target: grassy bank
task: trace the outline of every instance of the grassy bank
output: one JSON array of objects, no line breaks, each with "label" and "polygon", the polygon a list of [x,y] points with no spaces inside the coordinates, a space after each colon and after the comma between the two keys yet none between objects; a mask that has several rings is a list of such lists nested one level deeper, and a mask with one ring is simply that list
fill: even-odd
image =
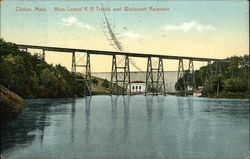
[{"label": "grassy bank", "polygon": [[[92,76],[92,78],[91,76],[92,80],[96,80],[98,81],[97,84],[92,83],[91,90],[92,88],[92,94],[95,95],[108,95],[110,94],[110,90],[111,82],[107,81],[108,83],[106,88],[103,84],[105,80],[105,79],[100,78]],[[118,87],[118,94],[122,94],[122,88],[119,86],[114,85],[114,89],[115,91]],[[114,92],[112,92],[112,94],[117,94]]]}]

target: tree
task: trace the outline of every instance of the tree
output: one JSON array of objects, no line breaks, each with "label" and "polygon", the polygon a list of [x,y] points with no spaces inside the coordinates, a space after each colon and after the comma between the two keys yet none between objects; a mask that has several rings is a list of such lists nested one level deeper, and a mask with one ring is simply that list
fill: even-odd
[{"label": "tree", "polygon": [[249,79],[245,78],[235,77],[236,78],[232,78],[225,80],[225,91],[234,92],[245,92],[249,89],[248,80]]},{"label": "tree", "polygon": [[207,89],[207,92],[210,94],[217,93],[218,95],[218,92],[222,91],[224,87],[223,76],[224,75],[219,74],[214,76],[213,76],[208,83],[208,84],[205,89]]},{"label": "tree", "polygon": [[84,77],[81,75],[76,75],[70,72],[64,67],[60,65],[53,66],[48,64],[42,58],[37,55],[32,55],[28,52],[24,51],[20,51],[15,44],[6,42],[2,39],[0,39],[0,66],[1,84],[16,93],[23,97],[28,98],[38,98],[45,97],[43,98],[60,97],[69,97],[75,95],[79,96],[83,96],[85,84],[81,82],[78,82],[74,79],[79,79]]},{"label": "tree", "polygon": [[0,39],[0,61],[3,56],[12,55],[16,56],[17,55],[21,55],[26,53],[24,52],[19,50],[18,48],[14,43],[6,42],[2,39]]},{"label": "tree", "polygon": [[22,91],[21,90],[24,86],[28,80],[29,76],[28,77],[27,71],[24,66],[24,62],[25,64],[23,57],[19,56],[15,56],[9,55],[5,57],[4,57],[2,62],[0,64],[0,73],[2,77],[2,84],[5,86],[9,89],[18,93]]},{"label": "tree", "polygon": [[107,88],[109,88],[109,83],[107,79],[105,79],[102,84],[102,87]]},{"label": "tree", "polygon": [[239,67],[239,58],[235,56],[233,57],[231,57],[230,60],[228,68],[230,70],[232,78],[234,75],[234,74]]},{"label": "tree", "polygon": [[92,83],[96,86],[98,85],[99,81],[96,79],[92,79]]},{"label": "tree", "polygon": [[175,88],[177,91],[184,92],[186,89],[187,91],[188,86],[191,87],[193,87],[193,73],[191,73],[187,70],[185,70],[184,75],[178,79],[176,85],[175,83]]}]

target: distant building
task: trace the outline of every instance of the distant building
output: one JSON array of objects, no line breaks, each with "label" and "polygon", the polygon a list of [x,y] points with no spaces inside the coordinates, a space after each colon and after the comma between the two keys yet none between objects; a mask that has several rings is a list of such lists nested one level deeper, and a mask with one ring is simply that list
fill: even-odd
[{"label": "distant building", "polygon": [[146,86],[145,82],[141,81],[132,81],[131,84],[131,92],[134,93],[141,93],[145,92],[145,88]]},{"label": "distant building", "polygon": [[193,96],[200,97],[202,94],[202,92],[204,88],[203,86],[198,86],[198,88],[193,94]]}]

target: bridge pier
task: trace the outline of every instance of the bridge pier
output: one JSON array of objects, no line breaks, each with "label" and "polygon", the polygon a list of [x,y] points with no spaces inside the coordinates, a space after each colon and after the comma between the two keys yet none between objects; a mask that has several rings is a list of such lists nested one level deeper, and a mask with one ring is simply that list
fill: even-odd
[{"label": "bridge pier", "polygon": [[90,59],[90,55],[87,51],[86,64],[85,66],[84,64],[85,70],[85,90],[89,91],[88,92],[88,95],[92,96],[90,95],[92,95],[91,82],[92,84],[91,77],[91,70]]},{"label": "bridge pier", "polygon": [[159,58],[158,66],[157,75],[157,88],[156,86],[157,90],[156,94],[157,96],[159,91],[160,92],[162,91],[164,95],[166,95],[165,80],[164,75],[163,60],[162,58]]},{"label": "bridge pier", "polygon": [[215,74],[222,74],[222,71],[220,63],[217,61],[215,61],[215,68],[216,66],[215,70]]},{"label": "bridge pier", "polygon": [[[119,94],[119,91],[118,86],[122,86],[122,95],[125,95],[126,92],[129,91],[129,95],[131,95],[131,91],[130,74],[129,59],[128,55],[123,56],[114,54],[112,58],[112,63],[111,78],[110,95],[113,93]],[[120,58],[120,59],[116,57],[119,56]]]},{"label": "bridge pier", "polygon": [[[188,87],[192,87],[192,91],[194,91],[196,89],[194,69],[193,59],[189,59],[189,63],[187,73],[184,68],[183,59],[179,59],[179,63],[178,70],[177,81],[179,85],[179,81],[179,79],[182,79],[183,85],[182,87],[180,84],[179,87],[180,90],[177,90],[182,93],[186,96],[189,90],[188,91]],[[184,78],[186,72],[187,74],[186,79]]]},{"label": "bridge pier", "polygon": [[193,59],[190,59],[189,62],[188,72],[187,85],[188,86],[192,87],[192,91],[196,90],[195,78],[195,74],[193,73],[195,73],[194,68]]},{"label": "bridge pier", "polygon": [[178,71],[177,78],[177,83],[179,84],[178,80],[181,78],[182,78],[183,82],[182,80],[183,84],[183,87],[179,85],[180,89],[181,90],[177,90],[180,92],[185,94],[186,96],[186,82],[184,78],[183,79],[185,71],[184,68],[183,59],[179,59]]},{"label": "bridge pier", "polygon": [[76,63],[75,56],[75,52],[72,52],[72,59],[71,72],[75,74],[76,74]]},{"label": "bridge pier", "polygon": [[42,49],[42,57],[45,61],[45,51],[46,50]]},{"label": "bridge pier", "polygon": [[[148,57],[147,66],[146,78],[146,82],[145,95],[150,92],[153,92],[154,95],[157,95],[162,92],[165,96],[166,94],[165,83],[164,74],[163,63],[163,59],[159,57],[157,60],[157,62],[153,62],[152,64],[152,57]],[[156,70],[157,72],[157,74],[156,79],[155,79],[153,74]]]},{"label": "bridge pier", "polygon": [[207,85],[208,81],[213,75],[212,72],[213,74],[211,63],[211,61],[207,61],[206,75],[205,78],[205,87]]},{"label": "bridge pier", "polygon": [[86,95],[90,95],[90,96],[92,95],[91,90],[91,74],[90,59],[90,55],[87,51],[86,64],[87,65],[82,64],[78,64],[76,63],[76,59],[75,52],[72,52],[72,61],[71,72],[73,72],[76,76],[76,69],[77,67],[82,68],[86,69],[85,70],[85,77],[82,79],[80,79],[76,78],[76,81],[81,82],[85,83],[84,84],[85,89],[83,90],[85,90],[84,94]]}]

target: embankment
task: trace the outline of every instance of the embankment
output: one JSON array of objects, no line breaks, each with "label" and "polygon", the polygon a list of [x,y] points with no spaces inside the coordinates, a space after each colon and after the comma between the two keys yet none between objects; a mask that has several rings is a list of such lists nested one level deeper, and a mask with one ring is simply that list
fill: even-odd
[{"label": "embankment", "polygon": [[0,85],[0,112],[1,124],[6,123],[12,119],[18,116],[18,115],[22,110],[25,107],[26,103],[22,98],[15,93],[11,91],[4,87],[5,86]]}]

